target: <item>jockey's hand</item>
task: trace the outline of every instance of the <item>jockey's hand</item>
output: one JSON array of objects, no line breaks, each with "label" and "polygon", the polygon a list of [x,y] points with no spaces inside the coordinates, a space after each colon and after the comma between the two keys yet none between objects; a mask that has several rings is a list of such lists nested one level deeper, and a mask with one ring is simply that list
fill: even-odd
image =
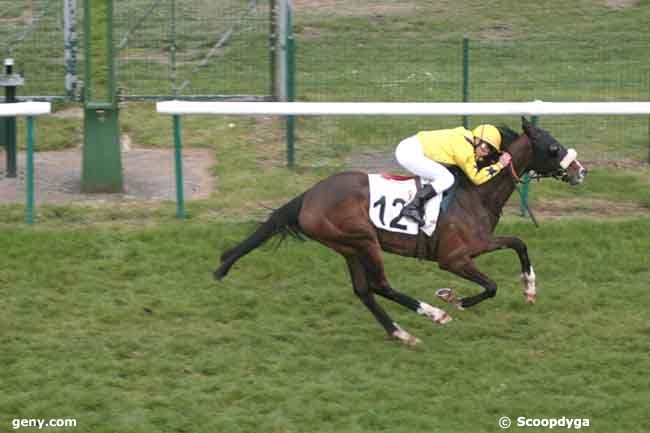
[{"label": "jockey's hand", "polygon": [[505,167],[510,163],[512,158],[510,154],[506,152],[503,152],[499,158],[499,161],[503,167]]}]

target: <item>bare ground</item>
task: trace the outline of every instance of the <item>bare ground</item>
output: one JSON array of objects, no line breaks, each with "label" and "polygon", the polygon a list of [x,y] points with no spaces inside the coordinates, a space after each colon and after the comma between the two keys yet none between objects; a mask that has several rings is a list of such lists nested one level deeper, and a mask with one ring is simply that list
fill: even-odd
[{"label": "bare ground", "polygon": [[605,5],[611,9],[624,9],[626,8],[639,6],[640,2],[639,0],[606,0]]},{"label": "bare ground", "polygon": [[293,0],[294,7],[297,12],[307,12],[311,10],[316,10],[320,13],[345,16],[366,16],[389,15],[398,15],[411,12],[416,8],[416,3],[408,1],[394,2],[383,1],[377,2],[359,1],[353,2],[342,0]]},{"label": "bare ground", "polygon": [[[85,194],[81,192],[82,154],[80,148],[62,151],[34,153],[35,199],[37,203],[62,204],[77,202],[100,202],[152,201],[175,200],[176,190],[173,151],[168,149],[134,148],[122,152],[124,192],[115,194]],[[207,197],[212,190],[213,180],[209,174],[209,168],[214,162],[211,151],[207,149],[183,149],[184,198],[188,200]],[[0,150],[0,203],[23,203],[25,199],[25,152],[20,152],[18,156],[18,176],[14,178],[6,178],[5,152]]]}]

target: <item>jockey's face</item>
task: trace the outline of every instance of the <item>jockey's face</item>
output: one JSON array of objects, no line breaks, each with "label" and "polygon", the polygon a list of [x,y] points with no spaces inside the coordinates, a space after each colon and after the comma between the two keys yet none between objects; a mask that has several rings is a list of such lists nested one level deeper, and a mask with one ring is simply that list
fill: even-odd
[{"label": "jockey's face", "polygon": [[475,151],[477,159],[483,158],[484,157],[490,154],[492,150],[492,146],[486,142],[483,141],[477,138],[478,142],[476,148],[475,146]]}]

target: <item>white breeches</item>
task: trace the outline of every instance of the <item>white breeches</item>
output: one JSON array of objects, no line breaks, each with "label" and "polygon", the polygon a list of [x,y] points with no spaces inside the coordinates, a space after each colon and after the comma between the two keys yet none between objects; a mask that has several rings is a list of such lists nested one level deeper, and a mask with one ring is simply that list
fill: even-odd
[{"label": "white breeches", "polygon": [[443,165],[428,158],[423,152],[421,144],[415,135],[405,139],[399,143],[395,151],[395,155],[398,162],[401,166],[410,172],[430,182],[435,191],[440,194],[452,186],[454,182],[454,177],[448,169]]}]

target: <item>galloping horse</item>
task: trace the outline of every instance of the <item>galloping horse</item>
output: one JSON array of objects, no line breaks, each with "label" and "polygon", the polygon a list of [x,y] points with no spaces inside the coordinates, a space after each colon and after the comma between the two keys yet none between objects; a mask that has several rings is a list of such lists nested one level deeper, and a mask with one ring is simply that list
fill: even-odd
[{"label": "galloping horse", "polygon": [[[417,236],[380,230],[371,223],[369,216],[369,183],[367,173],[349,171],[338,173],[318,183],[273,212],[248,238],[222,254],[220,267],[213,273],[216,279],[223,279],[235,262],[276,234],[304,235],[323,244],[341,254],[347,262],[355,293],[389,335],[411,345],[420,342],[394,322],[374,298],[375,293],[442,324],[452,319],[446,312],[395,290],[386,279],[381,250],[409,257],[418,257]],[[534,302],[536,296],[535,273],[528,256],[526,244],[518,237],[505,237],[493,235],[505,204],[515,189],[520,177],[527,173],[537,177],[554,177],[574,185],[582,182],[587,171],[578,161],[576,151],[565,148],[547,132],[522,118],[523,133],[519,134],[507,127],[499,127],[503,140],[502,148],[511,154],[513,162],[491,180],[480,186],[475,185],[462,175],[455,195],[447,210],[439,216],[436,231],[427,241],[425,259],[439,262],[439,267],[484,287],[483,293],[458,299],[450,289],[441,289],[436,293],[439,297],[461,308],[467,308],[496,295],[497,284],[477,268],[473,258],[485,253],[506,248],[513,249],[518,255],[521,265],[524,293],[528,302]]]}]

